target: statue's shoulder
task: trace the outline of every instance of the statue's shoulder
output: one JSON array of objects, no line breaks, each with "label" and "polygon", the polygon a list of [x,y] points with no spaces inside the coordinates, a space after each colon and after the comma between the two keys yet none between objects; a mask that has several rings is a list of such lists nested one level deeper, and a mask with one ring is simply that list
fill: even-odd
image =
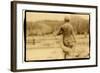
[{"label": "statue's shoulder", "polygon": [[73,26],[69,23],[66,23],[62,25],[62,28],[67,28],[65,27],[69,28]]}]

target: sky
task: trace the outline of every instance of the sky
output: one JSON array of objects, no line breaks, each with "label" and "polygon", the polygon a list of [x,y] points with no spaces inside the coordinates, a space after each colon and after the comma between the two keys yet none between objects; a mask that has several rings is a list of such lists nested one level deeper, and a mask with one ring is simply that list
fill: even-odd
[{"label": "sky", "polygon": [[69,14],[55,13],[43,13],[37,12],[39,13],[35,12],[26,12],[26,21],[30,21],[34,22],[34,21],[47,20],[58,20],[63,21],[65,17],[76,16],[81,16],[82,18],[87,19],[89,18],[89,15],[80,14],[82,15],[78,14]]}]

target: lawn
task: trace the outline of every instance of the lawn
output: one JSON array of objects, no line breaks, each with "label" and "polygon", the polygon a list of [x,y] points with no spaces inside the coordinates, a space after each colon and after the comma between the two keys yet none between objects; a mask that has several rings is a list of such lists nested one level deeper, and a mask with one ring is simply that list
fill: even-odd
[{"label": "lawn", "polygon": [[81,58],[89,58],[89,36],[87,35],[76,35],[76,42],[74,48],[70,49],[67,48],[63,45],[62,40],[62,35],[60,36],[46,35],[42,35],[44,36],[27,36],[26,39],[26,59],[27,61],[32,60],[47,60],[60,59],[64,59],[64,54],[62,50],[63,49],[65,49],[69,51],[70,55],[67,55],[66,59],[69,59],[78,58],[76,59]]}]

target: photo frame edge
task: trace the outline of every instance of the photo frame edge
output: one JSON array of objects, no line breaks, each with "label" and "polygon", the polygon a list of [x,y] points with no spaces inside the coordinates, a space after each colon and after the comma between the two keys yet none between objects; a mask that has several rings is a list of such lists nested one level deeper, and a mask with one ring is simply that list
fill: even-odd
[{"label": "photo frame edge", "polygon": [[[97,35],[98,37],[98,32],[97,27],[98,29],[98,22],[97,24],[98,20],[98,14],[97,10],[98,12],[98,7],[96,6],[88,6],[88,7],[93,8],[97,9],[96,10],[96,65],[81,66],[69,67],[63,67],[53,68],[49,68],[35,69],[22,69],[20,70],[16,69],[16,65],[17,67],[16,62],[16,58],[17,56],[16,55],[17,51],[16,53],[17,46],[17,42],[16,44],[17,38],[16,40],[17,35],[16,32],[17,32],[16,28],[17,30],[16,25],[17,21],[16,20],[16,5],[19,3],[23,3],[21,4],[25,3],[28,4],[26,3],[30,3],[32,2],[20,1],[11,1],[11,71],[15,72],[26,71],[32,71],[43,70],[47,70],[60,69],[67,69],[71,68],[69,69],[74,68],[79,68],[90,67],[94,67],[98,66],[98,60],[97,62],[98,58],[98,54],[97,56],[98,52],[98,44],[97,46],[98,42],[98,40],[97,42],[98,38]],[[31,3],[34,4],[34,3],[37,4],[44,4],[42,5],[46,4],[50,4],[48,3],[34,2]],[[83,6],[87,7],[86,5],[78,5],[78,8],[80,6],[85,7]],[[53,4],[57,5],[55,4],[60,5],[56,3],[57,4],[53,3],[50,3],[51,6],[52,4],[55,5]],[[59,4],[62,5],[66,5],[64,4]],[[67,4],[70,5],[72,4]],[[77,6],[76,4],[75,6]]]},{"label": "photo frame edge", "polygon": [[16,71],[16,3],[12,1],[11,4],[11,71]]}]

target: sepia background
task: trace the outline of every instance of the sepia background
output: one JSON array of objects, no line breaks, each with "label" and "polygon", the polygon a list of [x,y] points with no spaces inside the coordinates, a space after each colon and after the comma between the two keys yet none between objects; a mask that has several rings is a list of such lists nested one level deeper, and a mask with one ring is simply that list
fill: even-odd
[{"label": "sepia background", "polygon": [[[62,35],[58,36],[54,34],[59,28],[60,26],[64,24],[64,19],[65,17],[69,17],[70,21],[70,23],[71,23],[73,27],[75,32],[76,42],[74,49],[68,49],[69,52],[70,50],[71,55],[67,56],[66,59],[74,59],[85,58],[89,58],[89,14],[81,14],[83,13],[79,14],[80,13],[75,14],[63,13],[65,14],[61,13],[51,13],[35,12],[28,12],[30,11],[26,12],[26,61],[43,60],[51,60],[60,59],[64,59],[64,53],[62,52],[62,48],[66,48],[67,47],[63,46],[62,39]],[[77,57],[75,56],[78,55]]]}]

